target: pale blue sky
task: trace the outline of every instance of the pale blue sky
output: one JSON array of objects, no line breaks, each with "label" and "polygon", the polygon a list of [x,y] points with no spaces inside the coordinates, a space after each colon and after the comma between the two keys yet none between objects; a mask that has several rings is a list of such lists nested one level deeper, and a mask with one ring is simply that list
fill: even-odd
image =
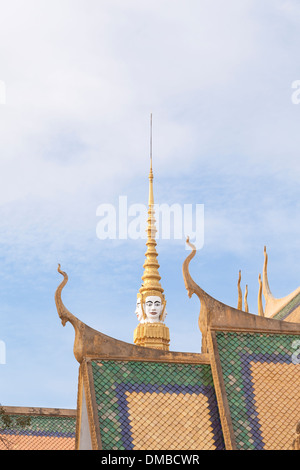
[{"label": "pale blue sky", "polygon": [[[0,106],[0,339],[6,343],[7,365],[0,365],[0,402],[4,405],[76,408],[78,365],[73,355],[73,330],[71,326],[62,327],[54,303],[54,293],[61,279],[56,270],[58,261],[70,277],[63,295],[65,304],[73,314],[92,327],[121,340],[132,342],[135,325],[135,302],[143,271],[145,240],[101,241],[96,237],[97,207],[102,203],[116,204],[120,195],[127,195],[129,203],[147,203],[148,192],[149,144],[149,114],[153,113],[153,145],[155,198],[158,203],[205,204],[205,243],[191,267],[195,280],[208,292],[223,302],[236,307],[238,270],[242,269],[242,288],[248,283],[250,312],[257,313],[258,275],[263,265],[263,246],[268,246],[270,287],[277,298],[286,295],[299,286],[300,270],[297,260],[300,249],[299,239],[300,106],[292,103],[292,82],[299,80],[300,6],[298,1],[270,0],[186,0],[32,1],[11,0],[2,4],[0,18],[0,79],[6,83],[6,104]],[[171,350],[200,352],[201,338],[197,323],[200,306],[197,298],[188,299],[181,274],[182,264],[187,254],[184,241],[158,241],[160,272],[168,306],[167,324],[171,335]]]}]

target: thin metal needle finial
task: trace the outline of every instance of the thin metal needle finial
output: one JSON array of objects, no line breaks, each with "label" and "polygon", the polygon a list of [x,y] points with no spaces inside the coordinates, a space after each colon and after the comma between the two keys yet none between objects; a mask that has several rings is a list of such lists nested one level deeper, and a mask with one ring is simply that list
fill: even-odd
[{"label": "thin metal needle finial", "polygon": [[153,147],[152,130],[152,112],[150,115],[150,154],[151,166],[151,170],[152,168],[152,155]]}]

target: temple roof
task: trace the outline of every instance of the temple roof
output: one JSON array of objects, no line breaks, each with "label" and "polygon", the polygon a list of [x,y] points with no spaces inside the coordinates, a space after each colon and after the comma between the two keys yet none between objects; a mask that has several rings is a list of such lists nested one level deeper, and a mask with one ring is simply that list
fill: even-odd
[{"label": "temple roof", "polygon": [[90,328],[71,314],[62,303],[61,292],[67,281],[67,275],[59,269],[64,278],[56,293],[56,301],[58,312],[63,324],[70,320],[75,329],[74,355],[80,363],[78,390],[76,449],[133,450],[274,449],[292,449],[295,431],[300,415],[299,391],[300,387],[300,367],[299,362],[300,324],[269,318],[235,309],[218,301],[205,292],[190,276],[189,265],[196,254],[196,248],[188,242],[192,250],[182,265],[184,281],[189,296],[196,294],[200,301],[199,327],[202,334],[202,353],[198,354],[158,350],[129,344],[107,336]]},{"label": "temple roof", "polygon": [[88,360],[82,366],[82,373],[89,388],[94,394],[93,422],[95,426],[93,447],[105,450],[180,450],[195,449],[220,450],[225,448],[210,365],[199,356],[195,363],[161,362],[126,360]]},{"label": "temple roof", "polygon": [[[0,419],[0,450],[75,450],[76,422],[76,410],[53,409],[45,408],[11,407],[3,407],[4,413],[12,419],[12,425],[7,428]],[[29,424],[20,426],[17,425],[17,418],[29,418]]]}]

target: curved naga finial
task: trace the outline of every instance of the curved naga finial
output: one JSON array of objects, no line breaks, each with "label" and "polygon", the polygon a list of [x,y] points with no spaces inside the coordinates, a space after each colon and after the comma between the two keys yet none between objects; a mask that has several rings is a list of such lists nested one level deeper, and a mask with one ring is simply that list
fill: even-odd
[{"label": "curved naga finial", "polygon": [[185,285],[190,298],[193,293],[197,295],[200,301],[201,307],[198,322],[200,330],[202,334],[202,353],[209,352],[208,343],[213,340],[209,333],[216,330],[227,331],[234,331],[237,329],[243,331],[255,330],[260,332],[264,331],[268,332],[273,331],[283,331],[292,332],[296,331],[297,325],[296,323],[281,322],[277,320],[266,318],[266,313],[262,319],[261,316],[242,311],[227,305],[215,299],[208,294],[193,281],[189,271],[189,265],[191,260],[195,257],[196,251],[196,247],[187,238],[187,244],[192,248],[192,252],[188,255],[183,264],[183,274]]},{"label": "curved naga finial", "polygon": [[244,306],[245,306],[244,310],[247,314],[249,312],[248,301],[247,302],[248,292],[248,286],[247,284],[245,288],[244,302]]},{"label": "curved naga finial", "polygon": [[262,300],[262,285],[261,274],[259,274],[259,280],[258,278],[259,284],[258,302],[258,315],[263,317],[264,316],[264,312]]},{"label": "curved naga finial", "polygon": [[265,245],[264,250],[264,257],[263,276],[263,293],[266,300],[269,299],[274,299],[274,298],[271,291],[269,286],[267,269],[268,259],[267,251]]},{"label": "curved naga finial", "polygon": [[[267,269],[268,263],[268,257],[266,249],[266,245],[264,248],[264,258],[265,256],[263,271],[263,292],[265,299],[265,305],[264,316],[267,317],[272,318],[292,300],[300,293],[300,286],[294,291],[288,295],[282,298],[275,298],[272,294],[271,290],[269,286]],[[293,321],[299,322],[299,320],[294,319]]]},{"label": "curved naga finial", "polygon": [[[186,289],[190,298],[194,294],[195,294],[202,300],[210,298],[210,296],[195,283],[192,278],[189,271],[189,265],[191,260],[195,257],[196,253],[196,247],[190,241],[188,236],[186,242],[192,249],[192,251],[185,260],[183,264],[183,275]],[[210,299],[214,300],[213,298]]]},{"label": "curved naga finial", "polygon": [[58,264],[58,268],[57,270],[64,278],[60,285],[58,287],[55,293],[55,299],[57,310],[63,326],[65,326],[68,321],[75,327],[75,323],[76,324],[81,322],[67,309],[63,303],[61,296],[62,291],[68,281],[68,275],[60,269],[62,265]]},{"label": "curved naga finial", "polygon": [[196,284],[192,278],[189,271],[189,265],[191,260],[195,257],[196,253],[196,248],[190,241],[188,236],[186,243],[192,248],[192,252],[188,255],[183,264],[183,276],[185,284],[189,297],[191,297],[194,293],[198,296],[201,305],[199,317],[198,322],[200,330],[202,334],[202,352],[205,353],[208,351],[207,344],[207,334],[210,317],[211,312],[215,312],[228,307],[223,304],[212,297]]},{"label": "curved naga finial", "polygon": [[73,315],[65,306],[62,300],[61,295],[63,289],[68,281],[68,275],[60,269],[62,268],[59,263],[58,267],[58,271],[64,278],[60,285],[58,287],[55,293],[55,301],[58,314],[61,320],[63,326],[65,326],[67,322],[70,322],[74,328],[75,332],[74,353],[76,359],[81,362],[83,355],[82,353],[83,349],[83,341],[84,333],[86,325]]},{"label": "curved naga finial", "polygon": [[241,269],[239,272],[238,285],[237,283],[238,291],[238,302],[237,309],[239,310],[243,310],[242,301],[242,291],[240,286],[241,280]]}]

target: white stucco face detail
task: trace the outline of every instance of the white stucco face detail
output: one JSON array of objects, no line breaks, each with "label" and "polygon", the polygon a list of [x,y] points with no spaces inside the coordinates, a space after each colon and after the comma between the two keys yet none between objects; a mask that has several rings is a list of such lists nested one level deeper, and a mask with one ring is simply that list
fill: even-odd
[{"label": "white stucco face detail", "polygon": [[141,305],[141,301],[142,300],[138,299],[136,304],[136,308],[135,313],[139,322],[142,323],[144,322],[142,309]]},{"label": "white stucco face detail", "polygon": [[148,296],[145,300],[144,309],[147,319],[146,321],[151,323],[160,322],[160,316],[162,312],[163,308],[162,299],[158,296]]}]

